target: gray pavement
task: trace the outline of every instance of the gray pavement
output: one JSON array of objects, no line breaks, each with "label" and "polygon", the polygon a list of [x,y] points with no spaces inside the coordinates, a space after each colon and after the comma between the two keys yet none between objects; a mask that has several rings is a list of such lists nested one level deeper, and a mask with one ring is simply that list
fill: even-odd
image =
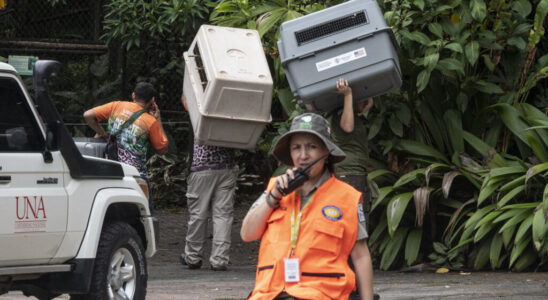
[{"label": "gray pavement", "polygon": [[[374,290],[384,299],[548,299],[548,273],[519,273],[499,272],[449,273],[445,274],[423,273],[384,272],[376,270],[374,276]],[[177,266],[171,266],[151,269],[151,279],[148,292],[151,299],[245,299],[253,287],[254,275],[254,266],[248,266],[232,267],[228,272],[215,272],[207,269],[195,270],[190,270]],[[161,279],[156,276],[160,274],[160,278],[172,277],[168,279]]]},{"label": "gray pavement", "polygon": [[[548,299],[548,273],[475,272],[469,273],[448,273],[444,274],[424,273],[383,272],[376,270],[374,276],[375,291],[383,299]],[[232,266],[227,272],[217,272],[205,268],[198,270],[189,270],[178,264],[164,266],[151,266],[149,270],[150,276],[147,299],[161,300],[166,299],[187,300],[200,299],[245,299],[253,287],[254,275],[254,266]],[[0,297],[3,300],[36,299],[24,297],[21,293],[12,292]],[[70,299],[65,294],[57,299]]]},{"label": "gray pavement", "polygon": [[[206,260],[203,268],[198,270],[190,270],[179,264],[179,255],[184,247],[184,234],[186,230],[186,210],[163,210],[156,212],[161,222],[161,236],[157,254],[149,262],[149,277],[147,299],[159,300],[168,299],[180,300],[209,299],[222,299],[226,300],[245,299],[253,288],[258,243],[242,244],[238,234],[241,220],[246,211],[247,207],[235,211],[235,222],[233,230],[233,247],[231,257],[232,264],[226,272],[211,271]],[[374,271],[374,290],[381,296],[381,300],[390,299],[548,299],[548,273],[477,272],[465,273],[452,272],[444,274],[436,274],[432,272],[410,273],[394,272]],[[1,300],[37,299],[24,297],[19,291],[0,296]],[[69,299],[69,295],[63,295],[57,299]]]}]

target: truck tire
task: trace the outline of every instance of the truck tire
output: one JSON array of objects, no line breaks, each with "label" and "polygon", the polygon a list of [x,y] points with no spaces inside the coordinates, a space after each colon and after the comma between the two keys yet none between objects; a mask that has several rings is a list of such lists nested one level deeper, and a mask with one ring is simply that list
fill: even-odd
[{"label": "truck tire", "polygon": [[119,299],[144,300],[146,295],[147,279],[146,259],[144,253],[144,248],[141,240],[135,229],[126,223],[117,222],[105,226],[102,232],[97,252],[89,295],[71,295],[71,299],[83,299],[106,300]]}]

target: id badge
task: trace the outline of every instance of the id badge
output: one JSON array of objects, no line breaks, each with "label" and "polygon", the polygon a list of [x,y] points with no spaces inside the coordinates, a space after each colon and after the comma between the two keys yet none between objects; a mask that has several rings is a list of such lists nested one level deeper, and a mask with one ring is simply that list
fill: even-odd
[{"label": "id badge", "polygon": [[284,262],[285,280],[287,282],[299,282],[300,280],[300,269],[299,262],[298,258],[284,258]]},{"label": "id badge", "polygon": [[365,222],[366,220],[365,215],[363,209],[363,205],[364,204],[360,203],[358,205],[358,216],[359,222]]}]

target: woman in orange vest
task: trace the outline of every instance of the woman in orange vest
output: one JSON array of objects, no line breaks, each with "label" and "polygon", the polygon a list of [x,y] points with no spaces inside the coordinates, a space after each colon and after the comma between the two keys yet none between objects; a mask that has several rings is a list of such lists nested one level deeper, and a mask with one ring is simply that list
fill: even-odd
[{"label": "woman in orange vest", "polygon": [[[274,147],[273,154],[276,159],[292,168],[282,175],[271,179],[265,192],[252,206],[244,219],[241,230],[241,236],[244,241],[251,241],[261,239],[255,285],[249,299],[347,299],[353,289],[358,288],[363,299],[373,299],[373,273],[370,254],[366,242],[367,233],[359,224],[364,217],[361,202],[361,194],[349,185],[333,177],[333,165],[345,158],[344,152],[330,141],[330,124],[322,117],[316,114],[306,113],[294,118],[289,131],[280,138]],[[294,189],[295,177],[300,178],[303,169],[313,163],[303,184]],[[354,265],[356,273],[348,266],[349,255]]]}]

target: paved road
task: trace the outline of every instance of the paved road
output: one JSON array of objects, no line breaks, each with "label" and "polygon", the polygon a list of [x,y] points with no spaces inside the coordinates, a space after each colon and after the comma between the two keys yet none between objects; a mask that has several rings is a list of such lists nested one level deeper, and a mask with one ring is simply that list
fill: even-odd
[{"label": "paved road", "polygon": [[[445,274],[386,272],[376,271],[374,275],[375,292],[383,299],[548,299],[548,273],[518,273],[496,272],[466,273],[449,273]],[[176,266],[151,268],[151,281],[149,287],[149,294],[152,299],[244,299],[249,293],[253,287],[254,273],[254,267],[234,267],[226,272],[215,272],[207,269],[197,270],[189,270]],[[158,277],[159,273],[164,275]]]},{"label": "paved road", "polygon": [[[520,273],[498,272],[458,273],[437,274],[431,273],[409,273],[376,271],[374,275],[375,292],[380,294],[382,300],[387,299],[537,299],[548,299],[548,273]],[[160,300],[167,299],[185,300],[204,299],[244,299],[249,293],[253,286],[254,270],[253,266],[234,266],[225,272],[216,272],[208,269],[188,270],[179,265],[170,266],[151,266],[148,293],[148,299]],[[35,299],[25,297],[18,293],[13,292],[0,297],[3,300]],[[68,296],[62,296],[58,299],[68,299]]]}]

